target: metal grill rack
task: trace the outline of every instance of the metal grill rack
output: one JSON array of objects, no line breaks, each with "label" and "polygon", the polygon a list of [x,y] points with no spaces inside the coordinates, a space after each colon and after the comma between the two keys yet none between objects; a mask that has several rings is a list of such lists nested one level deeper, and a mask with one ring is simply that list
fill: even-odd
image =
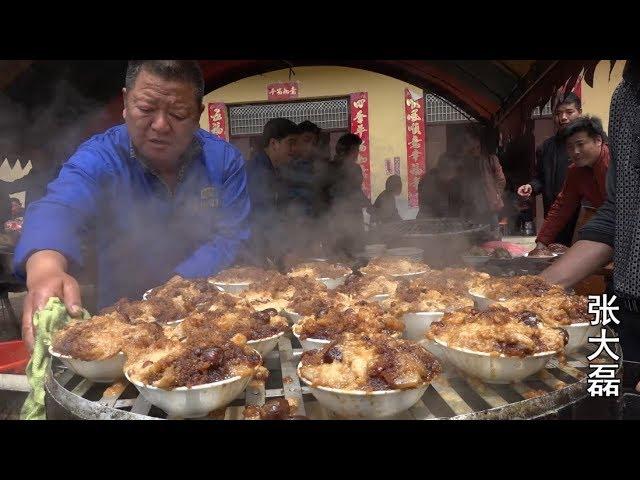
[{"label": "metal grill rack", "polygon": [[[491,385],[465,376],[451,367],[446,367],[444,372],[431,383],[421,400],[408,410],[398,415],[393,419],[508,419],[541,417],[586,398],[588,363],[586,357],[592,350],[589,345],[587,349],[568,356],[564,364],[553,358],[544,370],[521,382],[507,385]],[[132,385],[123,380],[112,385],[96,384],[75,375],[55,359],[45,383],[49,396],[48,402],[53,401],[72,416],[83,419],[168,419],[166,413],[148,403]],[[263,405],[267,399],[279,397],[293,398],[298,401],[297,415],[304,415],[313,420],[340,419],[336,415],[322,407],[305,386],[301,384],[296,372],[302,351],[295,337],[283,336],[275,350],[265,357],[265,364],[271,373],[267,383],[251,382],[245,392],[224,409],[210,413],[206,419],[228,420],[243,419],[244,405]]]}]

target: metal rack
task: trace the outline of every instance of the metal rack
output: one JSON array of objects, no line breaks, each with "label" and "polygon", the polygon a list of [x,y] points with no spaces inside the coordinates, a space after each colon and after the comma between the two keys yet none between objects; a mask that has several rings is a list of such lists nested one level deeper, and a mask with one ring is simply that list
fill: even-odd
[{"label": "metal rack", "polygon": [[[523,419],[544,417],[587,398],[586,376],[588,369],[587,356],[592,349],[584,350],[568,356],[564,364],[554,358],[544,370],[522,382],[506,385],[491,385],[465,376],[450,366],[431,383],[421,400],[408,410],[393,419]],[[146,401],[131,384],[123,380],[112,384],[96,384],[75,375],[55,359],[45,383],[48,394],[47,404],[48,418],[113,419],[141,420],[168,419],[166,413]],[[271,398],[282,397],[295,399],[298,404],[297,415],[304,415],[313,420],[339,419],[336,415],[322,407],[305,386],[300,383],[296,370],[302,351],[295,338],[283,336],[275,350],[265,357],[265,364],[271,373],[266,383],[251,382],[245,392],[224,409],[210,413],[207,419],[226,420],[243,419],[244,405],[261,405]]]}]

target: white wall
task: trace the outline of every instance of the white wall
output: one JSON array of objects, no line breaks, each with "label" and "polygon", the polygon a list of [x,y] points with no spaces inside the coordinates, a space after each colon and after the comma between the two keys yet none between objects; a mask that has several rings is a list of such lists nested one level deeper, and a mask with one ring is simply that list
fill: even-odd
[{"label": "white wall", "polygon": [[[31,161],[27,161],[23,167],[23,163],[19,158],[11,169],[9,158],[5,158],[0,165],[0,180],[11,182],[21,178],[29,172],[32,166]],[[25,191],[11,195],[11,197],[18,198],[24,206],[25,200]],[[11,159],[12,164],[14,159]]]}]

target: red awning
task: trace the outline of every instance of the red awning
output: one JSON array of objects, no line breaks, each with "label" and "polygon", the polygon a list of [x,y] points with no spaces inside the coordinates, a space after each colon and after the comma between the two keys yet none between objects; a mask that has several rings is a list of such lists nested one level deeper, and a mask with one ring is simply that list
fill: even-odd
[{"label": "red awning", "polygon": [[412,84],[426,91],[439,95],[481,121],[508,130],[517,135],[517,129],[536,106],[543,106],[560,87],[568,83],[567,88],[572,88],[583,69],[586,80],[591,84],[597,60],[368,60],[298,60],[294,61],[278,60],[245,60],[229,61],[201,60],[207,92],[249,76],[290,67],[294,73],[297,66],[332,65],[364,69],[393,77]]},{"label": "red awning", "polygon": [[[597,61],[592,60],[297,60],[201,60],[207,92],[243,78],[290,67],[293,75],[298,66],[340,66],[364,69],[393,77],[440,96],[486,124],[499,127],[504,132],[515,138],[520,135],[531,112],[537,106],[543,106],[562,84],[571,89],[579,75],[584,71],[584,78],[591,86]],[[97,112],[94,120],[84,122],[91,126],[87,135],[120,121],[121,101],[120,91],[126,66],[126,61],[91,62],[87,61],[60,62],[52,61],[0,61],[0,93],[5,93],[14,100],[14,104],[28,103],[27,111],[34,115],[42,109],[42,100],[33,101],[33,91],[45,91],[44,86],[67,78],[75,80],[74,89],[81,90],[82,96],[90,100],[90,107]],[[64,120],[59,122],[61,127],[74,118]]]}]

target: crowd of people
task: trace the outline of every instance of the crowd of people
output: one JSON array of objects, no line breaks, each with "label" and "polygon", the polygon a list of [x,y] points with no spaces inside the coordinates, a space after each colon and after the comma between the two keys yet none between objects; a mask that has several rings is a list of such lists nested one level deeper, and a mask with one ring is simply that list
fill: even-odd
[{"label": "crowd of people", "polygon": [[[186,277],[205,277],[238,262],[284,267],[303,256],[307,258],[329,252],[349,257],[363,248],[365,227],[363,211],[369,213],[372,226],[401,220],[395,201],[402,190],[402,178],[392,174],[373,205],[362,191],[363,172],[357,162],[361,140],[356,134],[344,133],[329,155],[318,146],[322,130],[308,120],[298,124],[283,118],[271,119],[264,127],[260,152],[246,162],[236,147],[199,128],[204,84],[197,61],[131,61],[125,78],[123,124],[87,140],[65,164],[42,198],[29,204],[21,238],[15,250],[14,268],[27,284],[23,323],[25,338],[30,339],[32,314],[52,296],[62,297],[72,316],[80,311],[81,301],[76,272],[83,266],[82,239],[88,230],[94,231],[97,258],[98,308],[123,297],[139,298],[144,291],[176,274]],[[569,287],[611,260],[615,252],[615,272],[611,289],[620,299],[629,332],[622,348],[640,360],[640,250],[638,214],[640,205],[640,153],[637,133],[640,75],[634,62],[629,62],[612,100],[609,137],[596,117],[583,116],[579,97],[569,93],[557,101],[553,113],[558,132],[539,147],[532,180],[519,186],[505,177],[500,160],[501,152],[476,125],[470,125],[457,143],[458,151],[447,152],[419,182],[419,217],[459,217],[496,225],[505,210],[505,187],[509,181],[517,193],[517,204],[526,212],[537,193],[543,196],[545,221],[537,237],[538,249],[553,242],[571,245],[579,210],[589,207],[599,212],[579,233],[579,241],[544,274],[550,281]]]},{"label": "crowd of people", "polygon": [[363,209],[375,216],[377,211],[388,208],[386,204],[373,207],[362,191],[363,172],[357,162],[359,150],[362,141],[356,134],[346,133],[338,139],[333,156],[327,156],[319,146],[321,129],[308,120],[297,125],[284,117],[268,120],[262,135],[262,149],[247,164],[248,191],[252,206],[250,220],[253,234],[246,255],[255,263],[271,263],[283,268],[302,257],[329,251],[350,257],[362,248],[364,233]]},{"label": "crowd of people", "polygon": [[553,115],[556,133],[536,147],[531,179],[526,183],[517,185],[517,175],[503,171],[503,165],[512,156],[521,166],[527,162],[529,148],[533,149],[533,139],[519,139],[503,150],[500,141],[491,141],[491,136],[475,125],[466,126],[463,136],[455,142],[459,149],[442,154],[435,167],[427,172],[418,183],[419,209],[417,218],[441,217],[463,218],[479,223],[496,226],[498,222],[511,224],[513,230],[524,232],[528,222],[533,230],[536,195],[542,195],[544,222],[536,239],[538,248],[554,243],[571,246],[579,217],[583,209],[596,209],[603,203],[606,194],[604,181],[609,163],[608,139],[599,119],[582,115],[581,99],[572,91],[557,99]]}]

